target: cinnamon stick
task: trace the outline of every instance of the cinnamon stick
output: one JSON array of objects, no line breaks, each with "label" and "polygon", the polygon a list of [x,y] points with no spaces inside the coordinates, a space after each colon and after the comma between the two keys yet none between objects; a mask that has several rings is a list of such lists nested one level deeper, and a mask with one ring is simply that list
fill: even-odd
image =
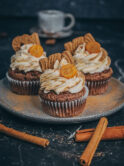
[{"label": "cinnamon stick", "polygon": [[32,143],[45,147],[49,145],[49,140],[35,136],[27,134],[23,132],[21,132],[11,128],[9,128],[2,124],[0,124],[0,132],[5,134],[19,139],[22,140]]},{"label": "cinnamon stick", "polygon": [[[124,126],[113,126],[115,127],[110,127],[106,128],[106,130],[103,135],[101,140],[113,140],[124,139]],[[95,130],[93,127],[92,129],[88,129],[80,130],[76,131],[75,140],[76,142],[80,142],[87,141],[91,138]]]},{"label": "cinnamon stick", "polygon": [[108,120],[104,117],[102,118],[101,118],[91,138],[87,146],[82,154],[80,158],[80,161],[81,165],[85,166],[89,166],[91,162],[95,152],[104,133],[108,124]]}]

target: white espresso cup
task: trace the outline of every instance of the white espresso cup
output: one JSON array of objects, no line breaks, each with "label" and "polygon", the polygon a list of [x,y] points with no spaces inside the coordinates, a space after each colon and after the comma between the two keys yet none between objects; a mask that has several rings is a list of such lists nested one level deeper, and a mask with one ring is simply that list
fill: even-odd
[{"label": "white espresso cup", "polygon": [[[61,11],[55,10],[45,10],[38,12],[38,18],[39,28],[41,28],[41,30],[45,33],[54,33],[62,31],[67,31],[73,27],[75,23],[75,19],[73,15],[69,13],[65,13]],[[65,20],[66,18],[70,18],[71,21],[69,25],[65,26]]]}]

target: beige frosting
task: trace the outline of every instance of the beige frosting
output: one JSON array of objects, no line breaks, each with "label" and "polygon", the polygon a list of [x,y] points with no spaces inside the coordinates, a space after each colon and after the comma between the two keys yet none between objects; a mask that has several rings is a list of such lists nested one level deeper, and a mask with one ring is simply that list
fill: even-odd
[{"label": "beige frosting", "polygon": [[27,44],[22,46],[21,46],[20,50],[15,53],[11,58],[11,64],[10,66],[12,70],[19,69],[19,70],[23,70],[25,72],[33,71],[37,71],[42,72],[41,67],[40,69],[39,61],[41,58],[45,58],[46,57],[46,53],[44,51],[42,56],[38,58],[31,55],[28,51],[29,49],[33,44]]},{"label": "beige frosting", "polygon": [[85,83],[85,79],[84,78],[80,72],[78,72],[78,75],[77,75],[72,78],[68,79],[61,76],[60,75],[60,70],[61,66],[67,64],[68,62],[63,58],[59,64],[59,61],[58,60],[55,62],[54,69],[50,69],[46,70],[42,75],[41,73],[40,81],[41,85],[40,89],[45,91],[43,92],[46,93],[47,93],[51,91],[52,89],[56,94],[60,94],[59,93],[67,91],[71,93],[75,93],[80,92],[83,88]]},{"label": "beige frosting", "polygon": [[74,57],[73,55],[76,65],[76,66],[78,70],[83,72],[84,73],[89,73],[91,74],[101,72],[107,69],[109,69],[110,63],[110,59],[107,55],[103,55],[106,57],[102,58],[103,54],[103,48],[99,49],[102,50],[98,53],[94,53],[90,54],[89,52],[85,50],[85,45],[87,44],[83,43],[85,44],[79,45],[74,54]]}]

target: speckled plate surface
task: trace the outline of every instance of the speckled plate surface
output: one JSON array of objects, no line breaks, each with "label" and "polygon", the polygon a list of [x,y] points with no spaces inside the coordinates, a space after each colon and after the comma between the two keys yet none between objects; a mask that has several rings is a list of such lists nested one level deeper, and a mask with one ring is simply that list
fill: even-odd
[{"label": "speckled plate surface", "polygon": [[17,95],[11,92],[9,89],[6,79],[0,80],[0,105],[10,112],[21,117],[29,119],[35,121],[39,122],[52,123],[66,124],[79,123],[94,120],[99,118],[102,116],[107,116],[112,114],[120,110],[124,105],[124,84],[114,78],[112,78],[109,83],[109,86],[107,92],[103,95],[93,96],[89,96],[87,100],[86,106],[84,111],[80,116],[69,118],[56,118],[45,114],[41,108],[40,101],[38,96],[25,96]]}]

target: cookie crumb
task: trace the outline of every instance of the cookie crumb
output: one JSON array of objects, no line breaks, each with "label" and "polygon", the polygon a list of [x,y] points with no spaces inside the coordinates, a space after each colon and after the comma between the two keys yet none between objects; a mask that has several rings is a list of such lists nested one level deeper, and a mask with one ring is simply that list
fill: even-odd
[{"label": "cookie crumb", "polygon": [[97,152],[95,155],[95,157],[103,157],[105,154],[102,152]]},{"label": "cookie crumb", "polygon": [[53,45],[57,42],[56,41],[55,39],[50,39],[46,40],[45,44],[48,45]]}]

